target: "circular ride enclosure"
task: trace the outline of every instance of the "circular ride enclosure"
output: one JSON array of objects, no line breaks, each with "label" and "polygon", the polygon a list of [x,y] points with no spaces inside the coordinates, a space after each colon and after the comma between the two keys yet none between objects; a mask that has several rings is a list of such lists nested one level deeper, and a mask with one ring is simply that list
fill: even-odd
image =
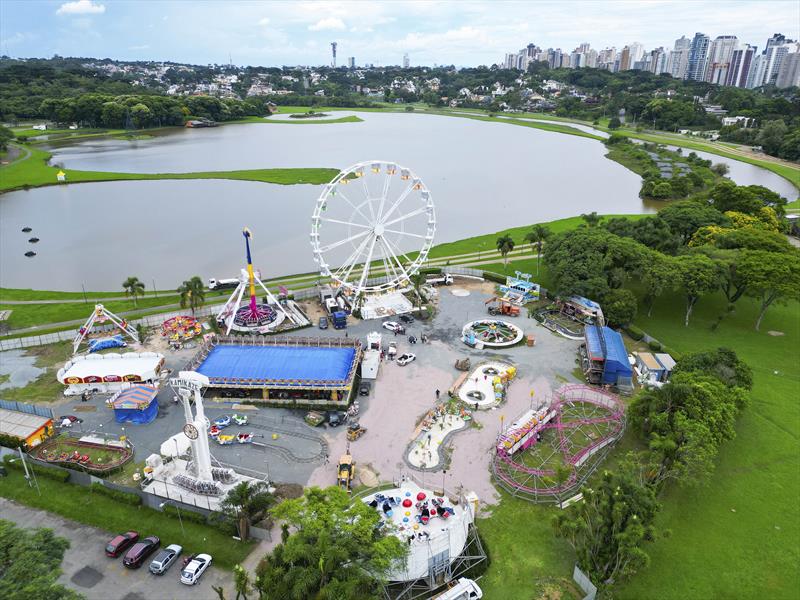
[{"label": "circular ride enclosure", "polygon": [[605,458],[613,445],[623,434],[625,423],[624,407],[617,396],[597,388],[577,384],[564,386],[557,391],[549,406],[525,413],[500,436],[492,462],[492,471],[498,484],[513,495],[535,502],[562,502],[574,494]]},{"label": "circular ride enclosure", "polygon": [[469,345],[475,345],[475,343],[481,343],[484,347],[495,348],[512,346],[520,342],[524,335],[522,329],[515,325],[506,321],[491,319],[483,319],[470,322],[465,325],[462,330],[462,341]]},{"label": "circular ride enclosure", "polygon": [[52,464],[60,465],[71,469],[82,470],[98,474],[105,474],[117,470],[133,458],[133,451],[131,447],[114,444],[93,443],[69,437],[59,436],[45,441],[30,451],[31,455],[38,460]]}]

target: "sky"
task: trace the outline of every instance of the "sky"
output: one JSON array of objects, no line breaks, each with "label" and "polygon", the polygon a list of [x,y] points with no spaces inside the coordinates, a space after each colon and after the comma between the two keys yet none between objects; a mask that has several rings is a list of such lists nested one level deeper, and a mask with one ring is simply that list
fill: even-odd
[{"label": "sky", "polygon": [[406,52],[412,65],[489,65],[501,62],[506,52],[515,52],[529,43],[570,51],[585,41],[597,49],[640,41],[648,50],[660,46],[671,48],[676,38],[700,31],[712,36],[731,35],[762,50],[768,37],[777,31],[796,40],[800,38],[800,0],[703,1],[699,0],[549,1],[449,1],[385,0],[328,1],[88,0],[0,0],[0,53],[15,57],[75,56],[129,60],[168,60],[193,64],[228,63],[263,66],[330,64],[330,42],[338,42],[338,65],[347,64],[347,57],[354,56],[357,64],[398,65]]}]

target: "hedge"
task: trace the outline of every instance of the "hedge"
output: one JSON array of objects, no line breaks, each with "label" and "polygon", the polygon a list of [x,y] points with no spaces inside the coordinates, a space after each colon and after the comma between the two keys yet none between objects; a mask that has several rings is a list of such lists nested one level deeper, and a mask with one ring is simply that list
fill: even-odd
[{"label": "hedge", "polygon": [[485,271],[484,270],[483,275],[484,279],[498,283],[505,284],[506,282],[506,276],[497,273]]},{"label": "hedge", "polygon": [[661,343],[655,340],[651,340],[648,345],[651,350],[656,352],[660,352],[663,348]]},{"label": "hedge", "polygon": [[645,334],[642,330],[637,327],[633,325],[630,325],[623,329],[633,340],[638,341],[642,340]]},{"label": "hedge", "polygon": [[[65,470],[32,464],[32,461],[28,460],[27,464],[29,469],[33,471],[36,475],[64,483],[67,482],[70,476],[70,472]],[[4,463],[9,467],[20,471],[24,471],[22,461],[11,455],[5,455],[3,458]]]},{"label": "hedge", "polygon": [[107,496],[119,502],[134,506],[139,506],[143,503],[141,497],[136,494],[119,491],[106,486],[97,482],[95,482],[90,485],[91,490]]},{"label": "hedge", "polygon": [[24,447],[25,446],[24,442],[17,437],[5,434],[0,434],[0,446],[2,446],[16,450],[20,447]]},{"label": "hedge", "polygon": [[204,515],[187,509],[180,511],[172,504],[166,504],[161,512],[171,517],[202,524],[207,524],[209,519]]}]

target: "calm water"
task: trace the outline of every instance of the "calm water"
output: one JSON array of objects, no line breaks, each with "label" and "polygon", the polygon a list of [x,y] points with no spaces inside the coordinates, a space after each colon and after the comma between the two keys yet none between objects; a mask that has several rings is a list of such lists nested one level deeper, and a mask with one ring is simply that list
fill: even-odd
[{"label": "calm water", "polygon": [[[56,149],[54,161],[71,168],[131,172],[181,172],[282,167],[344,167],[359,161],[382,157],[410,167],[427,183],[437,206],[437,243],[523,224],[551,220],[595,210],[602,213],[652,212],[638,197],[639,177],[604,157],[604,146],[593,140],[544,131],[455,118],[420,115],[362,113],[363,123],[313,125],[241,125],[199,130],[184,129],[145,141],[96,140]],[[241,226],[248,225],[254,232],[254,263],[267,276],[315,270],[308,240],[310,217],[320,186],[282,186],[252,182],[205,180],[116,182],[43,188],[0,196],[0,286],[72,290],[116,290],[129,275],[136,275],[150,287],[170,288],[194,273],[203,277],[233,277],[242,265]],[[32,246],[26,240],[35,234],[42,241]],[[30,248],[38,252],[35,258],[23,257]],[[19,232],[24,225],[34,228],[30,235]]]}]

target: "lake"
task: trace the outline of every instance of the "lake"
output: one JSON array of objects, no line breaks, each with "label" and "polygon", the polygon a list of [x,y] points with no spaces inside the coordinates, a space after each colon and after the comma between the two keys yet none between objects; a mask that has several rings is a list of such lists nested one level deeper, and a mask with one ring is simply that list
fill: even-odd
[{"label": "lake", "polygon": [[[424,180],[435,201],[438,221],[435,242],[445,242],[528,223],[547,221],[593,211],[624,214],[654,211],[639,198],[640,177],[604,157],[605,148],[594,140],[533,129],[450,117],[381,113],[359,113],[365,122],[316,125],[248,124],[206,129],[180,129],[143,141],[93,140],[54,149],[54,162],[75,169],[127,172],[182,172],[286,167],[344,167],[363,160],[386,159],[410,167]],[[309,243],[310,216],[321,186],[288,186],[228,180],[164,180],[97,183],[41,188],[0,196],[0,286],[67,290],[118,290],[123,279],[135,274],[149,286],[168,289],[195,273],[203,278],[235,276],[243,262],[240,229],[246,225],[253,230],[254,261],[265,277],[315,270]],[[27,244],[33,234],[42,240],[36,245]],[[38,253],[33,259],[23,256],[31,248]],[[33,227],[32,234],[20,233],[23,226]]]}]

